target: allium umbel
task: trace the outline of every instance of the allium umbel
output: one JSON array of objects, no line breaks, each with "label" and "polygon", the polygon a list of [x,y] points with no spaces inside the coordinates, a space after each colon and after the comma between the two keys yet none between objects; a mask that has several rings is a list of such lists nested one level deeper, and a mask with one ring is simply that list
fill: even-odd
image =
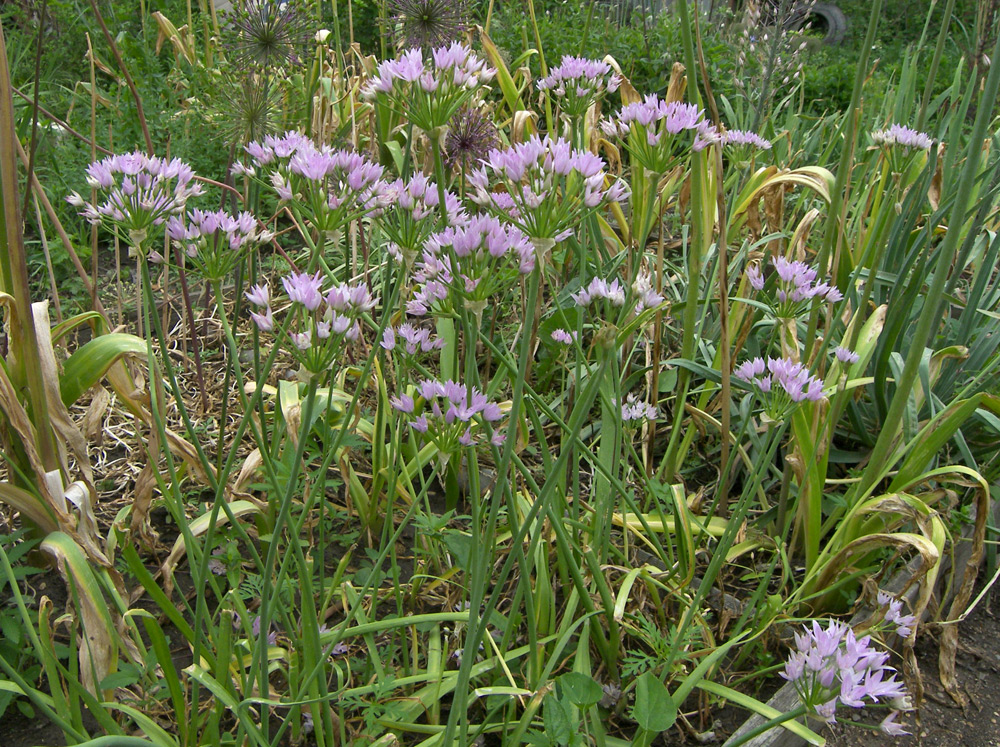
[{"label": "allium umbel", "polygon": [[362,91],[363,98],[380,101],[404,116],[415,126],[428,133],[436,133],[449,122],[462,105],[466,103],[480,87],[491,80],[496,72],[465,45],[455,42],[450,45],[437,48],[426,58],[420,49],[409,49],[396,59],[384,61],[379,64],[376,75]]},{"label": "allium umbel", "polygon": [[[836,723],[836,709],[841,705],[857,708],[873,703],[906,701],[905,686],[895,678],[895,669],[887,664],[890,655],[875,649],[869,636],[858,639],[849,627],[836,621],[830,621],[825,629],[815,620],[811,628],[807,628],[800,634],[795,634],[796,649],[790,655],[781,676],[793,684],[803,704],[826,723]],[[895,721],[895,710],[882,723],[881,730],[891,734],[905,733]]]},{"label": "allium umbel", "polygon": [[[322,275],[318,272],[313,275],[305,273],[293,273],[283,278],[282,283],[290,303],[285,313],[292,315],[292,319],[283,332],[285,348],[300,364],[305,376],[325,373],[343,352],[344,342],[357,340],[361,334],[360,317],[374,308],[376,302],[365,285],[338,284],[324,292]],[[264,286],[254,286],[245,294],[248,301],[262,312],[251,312],[251,317],[261,331],[272,332],[275,328],[269,288]]]},{"label": "allium umbel", "polygon": [[194,174],[190,166],[176,158],[170,160],[149,156],[139,150],[128,154],[114,155],[92,163],[87,168],[87,182],[103,196],[103,201],[92,205],[74,191],[66,199],[71,205],[83,209],[80,214],[94,225],[107,225],[133,248],[145,253],[149,242],[171,216],[183,214],[188,198],[202,194],[202,187],[193,181]]},{"label": "allium umbel", "polygon": [[571,235],[573,228],[589,213],[607,204],[627,199],[629,192],[623,182],[614,179],[607,189],[604,184],[608,177],[603,160],[588,151],[573,149],[567,140],[534,136],[505,150],[492,150],[480,169],[469,176],[469,183],[473,190],[473,201],[516,225],[531,239],[560,241]]},{"label": "allium umbel", "polygon": [[677,157],[687,149],[693,147],[697,138],[706,139],[707,132],[702,110],[691,104],[680,102],[665,102],[652,93],[641,101],[624,106],[616,118],[603,120],[600,126],[607,136],[621,138],[634,161],[655,174],[665,174],[675,165]]},{"label": "allium umbel", "polygon": [[[493,423],[501,419],[502,413],[499,405],[491,401],[478,389],[450,381],[443,382],[432,379],[424,379],[416,387],[417,398],[407,394],[390,398],[390,404],[398,411],[409,417],[409,426],[438,447],[441,458],[445,461],[462,446],[472,446],[478,442],[472,429],[480,430],[482,423]],[[503,442],[503,437],[498,431],[493,434],[492,443],[497,446]]]},{"label": "allium umbel", "polygon": [[426,242],[422,256],[415,266],[414,279],[420,286],[407,307],[408,313],[419,316],[428,313],[434,306],[454,311],[460,304],[479,318],[490,298],[501,289],[516,283],[517,276],[531,273],[535,263],[534,248],[518,227],[505,225],[492,216],[475,216],[464,226],[449,227],[431,236]]},{"label": "allium umbel", "polygon": [[[829,303],[836,303],[843,299],[843,294],[836,287],[824,282],[817,282],[818,273],[816,269],[800,261],[790,261],[780,256],[772,257],[772,264],[777,277],[776,287],[766,300],[775,318],[780,319],[793,319],[808,311],[814,301],[825,301]],[[751,263],[746,270],[747,279],[752,288],[760,292],[765,289],[765,279],[759,266]]]},{"label": "allium umbel", "polygon": [[734,377],[749,384],[763,401],[765,415],[772,421],[778,421],[785,417],[795,406],[804,401],[819,401],[823,396],[823,381],[812,375],[804,365],[784,358],[768,358],[766,362],[759,357],[737,366],[733,373]]},{"label": "allium umbel", "polygon": [[557,100],[562,111],[574,117],[582,116],[593,102],[606,92],[615,92],[621,84],[621,77],[612,71],[611,66],[606,62],[565,55],[560,64],[550,70],[549,75],[538,81],[537,86],[540,91],[549,91]]},{"label": "allium umbel", "polygon": [[[170,217],[167,226],[167,235],[182,248],[191,265],[208,280],[220,280],[230,274],[239,262],[244,250],[257,243],[269,241],[273,235],[267,231],[258,231],[256,218],[250,212],[242,212],[235,217],[224,211],[203,211],[195,209],[189,212],[186,220],[179,216]],[[158,252],[150,252],[150,261],[162,259]]]},{"label": "allium umbel", "polygon": [[351,221],[384,206],[386,186],[382,179],[383,167],[350,150],[335,150],[326,145],[318,146],[301,133],[290,131],[281,136],[267,136],[263,141],[250,143],[246,148],[254,167],[238,169],[254,175],[258,171],[267,172],[270,183],[281,201],[294,201],[304,210],[313,227],[325,237],[332,237]]},{"label": "allium umbel", "polygon": [[872,132],[871,136],[874,143],[884,148],[898,147],[906,155],[913,151],[925,151],[929,150],[933,142],[930,136],[925,133],[897,124],[892,124],[886,129]]},{"label": "allium umbel", "polygon": [[[406,181],[399,179],[387,185],[385,192],[386,207],[376,214],[378,223],[391,242],[389,251],[409,267],[435,228],[440,222],[440,194],[437,184],[421,174],[416,174]],[[450,192],[445,192],[446,219],[448,225],[462,225],[469,222],[459,198]]]}]

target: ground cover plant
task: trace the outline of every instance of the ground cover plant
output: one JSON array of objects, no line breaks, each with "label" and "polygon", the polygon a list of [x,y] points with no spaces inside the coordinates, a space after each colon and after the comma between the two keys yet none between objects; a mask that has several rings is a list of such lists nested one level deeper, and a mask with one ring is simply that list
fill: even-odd
[{"label": "ground cover plant", "polygon": [[[85,116],[52,113],[37,82],[15,108],[7,49],[0,49],[3,220],[0,285],[8,329],[0,382],[5,517],[19,528],[0,539],[3,586],[0,706],[39,714],[57,725],[68,744],[234,744],[656,744],[675,734],[706,738],[713,708],[727,702],[766,716],[760,731],[787,727],[814,744],[846,708],[882,708],[881,730],[902,733],[922,690],[911,647],[925,621],[957,621],[967,609],[987,543],[987,515],[1000,470],[998,211],[998,67],[973,58],[935,88],[948,36],[923,34],[904,60],[899,82],[869,100],[868,76],[883,3],[873,2],[846,110],[807,114],[802,78],[782,55],[801,49],[797,33],[773,29],[772,45],[742,51],[759,63],[728,96],[716,88],[701,17],[684,0],[675,4],[677,55],[655,91],[636,84],[617,55],[547,57],[532,3],[523,55],[506,57],[489,34],[495,10],[396,2],[377,9],[385,48],[374,55],[354,44],[352,6],[248,0],[226,15],[209,0],[197,8],[138,9],[136,40],[114,35],[96,2],[83,9],[106,46],[85,93]],[[40,122],[58,127],[70,162],[91,151],[75,174],[35,169]],[[69,595],[63,609],[26,597],[28,575],[45,566],[57,570]],[[793,683],[800,705],[777,714],[746,687],[769,674]],[[91,302],[78,314],[62,307],[52,259],[71,265]],[[162,96],[151,102],[133,76],[137,62],[169,68]],[[953,672],[957,625],[942,626],[942,682],[960,700]],[[128,109],[136,124],[101,138],[97,108]],[[36,235],[50,280],[40,293],[28,275]],[[953,1],[927,17],[947,31]],[[97,67],[116,89],[114,103],[97,88]],[[968,563],[948,561],[967,532]],[[38,217],[34,234],[23,229],[29,205]]]}]

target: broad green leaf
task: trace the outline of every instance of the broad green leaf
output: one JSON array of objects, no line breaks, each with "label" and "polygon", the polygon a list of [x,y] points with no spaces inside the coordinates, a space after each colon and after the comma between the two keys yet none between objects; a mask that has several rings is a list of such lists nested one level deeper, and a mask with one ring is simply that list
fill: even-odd
[{"label": "broad green leaf", "polygon": [[676,720],[677,714],[677,707],[665,685],[651,673],[647,672],[639,677],[636,684],[635,693],[635,701],[632,711],[632,717],[643,729],[653,732],[662,732],[670,728]]},{"label": "broad green leaf", "polygon": [[543,713],[543,721],[547,736],[559,745],[569,745],[572,739],[573,733],[569,713],[561,701],[550,694],[544,698]]},{"label": "broad green leaf", "polygon": [[596,704],[601,700],[603,693],[601,686],[590,676],[577,672],[569,672],[560,676],[557,681],[562,690],[564,696],[570,703],[581,708],[588,708]]}]

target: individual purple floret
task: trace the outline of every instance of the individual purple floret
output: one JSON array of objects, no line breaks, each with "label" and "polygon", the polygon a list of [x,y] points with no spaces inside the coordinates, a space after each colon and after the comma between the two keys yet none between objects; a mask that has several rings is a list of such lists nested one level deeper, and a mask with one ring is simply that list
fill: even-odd
[{"label": "individual purple floret", "polygon": [[465,45],[456,42],[434,49],[428,59],[419,49],[410,49],[394,60],[388,60],[379,64],[376,75],[362,91],[363,98],[384,102],[387,106],[403,115],[416,127],[433,134],[446,125],[463,104],[467,102],[482,85],[489,82],[496,72]]},{"label": "individual purple floret", "polygon": [[[906,699],[905,686],[895,678],[895,669],[888,665],[889,654],[875,649],[869,636],[858,639],[849,627],[836,621],[830,621],[825,630],[817,620],[795,637],[796,649],[791,652],[781,676],[793,684],[803,705],[810,709],[825,722],[834,724],[838,705],[860,708],[868,704]],[[885,733],[904,733],[895,721],[896,710],[882,723]]]},{"label": "individual purple floret", "polygon": [[624,106],[616,118],[604,120],[600,125],[606,135],[622,139],[632,158],[640,165],[654,174],[664,174],[674,167],[677,157],[687,148],[692,147],[697,139],[707,142],[712,139],[704,124],[703,112],[694,105],[681,102],[666,102],[654,94],[650,94],[641,101]]},{"label": "individual purple floret", "polygon": [[606,188],[605,183],[608,178],[603,160],[589,151],[573,149],[568,140],[534,136],[505,150],[492,150],[480,169],[469,175],[468,182],[473,189],[472,200],[486,209],[515,224],[531,239],[546,241],[560,241],[571,235],[573,228],[589,213],[607,204],[628,198],[628,188],[619,180],[615,180]]},{"label": "individual purple floret", "polygon": [[[390,404],[398,411],[409,416],[409,426],[434,443],[445,461],[462,446],[471,446],[479,443],[473,433],[473,428],[479,430],[482,424],[495,422],[501,419],[502,413],[499,405],[491,401],[480,390],[449,380],[444,382],[433,379],[424,379],[417,384],[415,391],[419,399],[404,394],[390,400]],[[499,439],[495,434],[493,442],[495,445]]]},{"label": "individual purple floret", "polygon": [[194,181],[194,172],[185,162],[175,158],[170,160],[149,156],[139,150],[131,153],[114,155],[92,163],[87,167],[87,183],[103,195],[103,201],[92,205],[74,191],[65,199],[72,205],[83,210],[79,213],[94,225],[107,225],[128,245],[145,256],[155,237],[170,217],[183,214],[188,199],[203,193],[201,186]]},{"label": "individual purple floret", "polygon": [[913,615],[904,615],[902,612],[902,601],[893,597],[886,593],[880,590],[877,596],[877,601],[879,605],[886,607],[884,618],[885,622],[896,626],[896,634],[903,638],[908,638],[916,625],[916,617]]},{"label": "individual purple floret", "polygon": [[560,64],[550,70],[549,75],[538,81],[537,86],[540,91],[550,91],[553,96],[557,98],[562,111],[573,117],[582,116],[593,102],[606,92],[615,92],[621,84],[621,77],[612,71],[611,66],[606,62],[565,55]]},{"label": "individual purple floret", "polygon": [[928,151],[934,143],[928,134],[897,124],[892,124],[886,129],[872,132],[871,137],[875,144],[885,148],[899,147],[906,156],[913,151]]}]

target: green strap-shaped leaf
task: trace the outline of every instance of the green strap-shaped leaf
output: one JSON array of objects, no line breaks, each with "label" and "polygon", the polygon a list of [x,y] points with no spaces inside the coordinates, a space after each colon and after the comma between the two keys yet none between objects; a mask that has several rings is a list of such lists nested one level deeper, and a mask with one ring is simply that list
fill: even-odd
[{"label": "green strap-shaped leaf", "polygon": [[73,353],[63,366],[63,374],[60,380],[60,394],[64,404],[70,406],[80,398],[82,394],[98,383],[112,365],[124,357],[132,356],[146,358],[146,342],[136,336],[123,333],[112,333],[95,338]]}]

